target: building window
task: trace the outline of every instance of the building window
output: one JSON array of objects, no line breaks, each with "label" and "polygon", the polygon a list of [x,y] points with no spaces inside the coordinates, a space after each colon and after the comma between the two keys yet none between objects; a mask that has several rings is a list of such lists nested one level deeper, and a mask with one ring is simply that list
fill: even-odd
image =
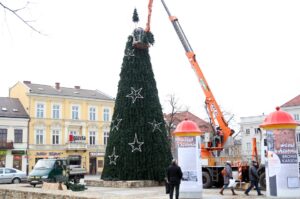
[{"label": "building window", "polygon": [[45,109],[44,104],[40,103],[37,104],[37,110],[36,108],[37,113],[36,111],[36,117],[39,118],[44,118],[44,107]]},{"label": "building window", "polygon": [[107,108],[106,107],[103,111],[103,121],[109,121],[109,109]]},{"label": "building window", "polygon": [[57,145],[61,143],[59,141],[60,139],[60,131],[58,130],[52,130],[52,143],[53,145]]},{"label": "building window", "polygon": [[261,145],[260,142],[256,142],[257,153],[260,154]]},{"label": "building window", "polygon": [[22,156],[20,155],[14,155],[13,158],[13,168],[20,170],[22,170]]},{"label": "building window", "polygon": [[246,134],[250,135],[248,134],[250,134],[250,129],[246,129]]},{"label": "building window", "polygon": [[21,129],[15,129],[14,132],[14,142],[17,143],[22,143],[23,141],[22,137],[23,139],[23,130]]},{"label": "building window", "polygon": [[299,121],[299,114],[294,114],[294,119],[297,121]]},{"label": "building window", "polygon": [[[6,165],[6,155],[0,155],[0,167],[5,167]],[[3,169],[0,169],[0,174],[4,173],[3,172]]]},{"label": "building window", "polygon": [[55,104],[55,105],[52,106],[52,118],[55,119],[59,119],[60,117],[60,105]]},{"label": "building window", "polygon": [[224,151],[224,153],[227,155],[231,155],[229,153],[229,149],[227,147]]},{"label": "building window", "polygon": [[0,141],[2,144],[6,144],[7,140],[7,129],[0,129]]},{"label": "building window", "polygon": [[104,131],[104,145],[107,145],[109,136],[109,132],[108,131]]},{"label": "building window", "polygon": [[94,131],[90,131],[89,134],[89,144],[91,145],[95,145],[96,143],[96,132]]},{"label": "building window", "polygon": [[77,106],[72,106],[72,119],[74,120],[78,120],[79,118],[79,107]]},{"label": "building window", "polygon": [[36,141],[35,139],[36,143],[37,144],[44,144],[44,131],[41,129],[36,129]]},{"label": "building window", "polygon": [[261,134],[261,129],[260,128],[256,128],[254,129],[255,133],[256,134]]},{"label": "building window", "polygon": [[297,133],[296,138],[297,136],[297,142],[300,143],[300,133]]},{"label": "building window", "polygon": [[251,149],[251,143],[247,142],[246,144],[247,148],[247,151],[250,151]]},{"label": "building window", "polygon": [[96,120],[96,108],[94,107],[90,107],[89,110],[89,120],[94,121]]},{"label": "building window", "polygon": [[75,136],[77,136],[77,131],[73,130],[71,130],[69,134]]}]

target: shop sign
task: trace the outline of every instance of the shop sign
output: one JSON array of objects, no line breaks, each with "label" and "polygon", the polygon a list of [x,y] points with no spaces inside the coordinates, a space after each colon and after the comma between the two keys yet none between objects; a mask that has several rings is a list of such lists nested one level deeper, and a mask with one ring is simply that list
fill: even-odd
[{"label": "shop sign", "polygon": [[49,153],[45,152],[36,152],[36,156],[59,156],[63,154],[63,152],[47,152]]},{"label": "shop sign", "polygon": [[7,153],[7,151],[5,150],[0,150],[0,155],[6,155]]},{"label": "shop sign", "polygon": [[98,152],[90,152],[90,157],[100,157],[104,155],[104,153]]},{"label": "shop sign", "polygon": [[23,150],[12,150],[11,154],[16,155],[24,155],[27,153]]},{"label": "shop sign", "polygon": [[48,154],[45,152],[36,152],[36,156],[46,156]]},{"label": "shop sign", "polygon": [[85,143],[86,139],[86,136],[81,136],[73,135],[69,135],[69,140],[70,142],[81,143]]},{"label": "shop sign", "polygon": [[49,152],[49,156],[59,156],[63,154],[63,152]]}]

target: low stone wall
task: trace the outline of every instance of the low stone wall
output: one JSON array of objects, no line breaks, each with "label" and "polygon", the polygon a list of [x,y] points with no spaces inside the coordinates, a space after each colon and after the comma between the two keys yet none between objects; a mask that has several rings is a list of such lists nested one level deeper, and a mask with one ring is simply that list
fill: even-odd
[{"label": "low stone wall", "polygon": [[156,181],[148,180],[141,181],[143,180],[137,181],[112,181],[94,180],[85,180],[86,185],[90,186],[101,187],[106,187],[123,188],[134,188],[147,187],[162,186],[163,184]]},{"label": "low stone wall", "polygon": [[87,199],[91,197],[81,196],[83,195],[79,196],[74,192],[67,190],[55,190],[57,191],[51,190],[43,190],[39,188],[34,189],[30,188],[29,189],[25,188],[6,186],[1,184],[0,189],[0,198],[3,199]]}]

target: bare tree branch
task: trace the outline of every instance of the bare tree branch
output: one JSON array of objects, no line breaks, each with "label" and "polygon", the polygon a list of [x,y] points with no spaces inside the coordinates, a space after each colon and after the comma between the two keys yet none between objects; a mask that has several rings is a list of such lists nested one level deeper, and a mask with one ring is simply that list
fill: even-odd
[{"label": "bare tree branch", "polygon": [[21,17],[17,12],[24,9],[28,6],[29,2],[27,2],[27,3],[24,7],[17,9],[12,9],[5,5],[1,2],[0,3],[0,7],[1,5],[4,9],[9,11],[10,12],[20,20],[27,26],[34,31],[40,34],[42,34],[42,32],[38,30],[29,23],[32,22],[34,21],[32,21],[26,20]]},{"label": "bare tree branch", "polygon": [[171,137],[171,131],[172,131],[174,127],[175,115],[180,111],[181,107],[182,106],[178,106],[178,100],[175,96],[175,94],[170,94],[168,97],[168,102],[171,108],[171,113],[170,111],[168,120],[167,127],[168,136]]}]

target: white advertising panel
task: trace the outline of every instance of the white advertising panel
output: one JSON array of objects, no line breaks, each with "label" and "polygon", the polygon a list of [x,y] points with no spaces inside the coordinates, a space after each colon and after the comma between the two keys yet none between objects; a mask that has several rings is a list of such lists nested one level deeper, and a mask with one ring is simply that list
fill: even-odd
[{"label": "white advertising panel", "polygon": [[180,198],[202,198],[202,178],[201,159],[200,136],[195,137],[176,137],[176,141],[178,152],[178,163],[182,170],[183,174],[183,178],[181,182],[180,189]]}]

